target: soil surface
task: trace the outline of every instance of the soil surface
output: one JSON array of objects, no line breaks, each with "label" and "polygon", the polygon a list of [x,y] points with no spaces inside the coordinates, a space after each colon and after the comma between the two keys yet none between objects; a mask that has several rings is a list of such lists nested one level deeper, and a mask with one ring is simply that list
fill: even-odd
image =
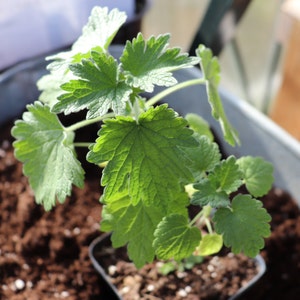
[{"label": "soil surface", "polygon": [[138,270],[128,259],[125,248],[112,249],[109,236],[104,236],[104,240],[95,247],[95,258],[104,269],[109,276],[108,280],[116,286],[120,294],[124,300],[155,300],[159,299],[170,300],[182,300],[212,299],[225,300],[230,296],[236,294],[239,289],[245,286],[258,272],[258,266],[255,261],[243,255],[235,255],[231,253],[226,249],[219,255],[205,258],[203,262],[185,270],[178,269],[169,273],[168,275],[163,275],[158,271],[164,264],[158,260],[146,265]]},{"label": "soil surface", "polygon": [[[111,300],[105,297],[99,278],[88,257],[88,247],[92,240],[100,235],[99,228],[101,209],[99,202],[100,191],[99,179],[88,178],[85,188],[81,190],[74,187],[72,196],[68,199],[64,205],[59,205],[50,212],[45,212],[42,207],[35,204],[33,195],[28,185],[27,180],[22,174],[22,165],[14,159],[11,145],[12,139],[9,134],[10,124],[6,129],[2,126],[0,140],[0,299],[13,300],[86,299]],[[242,299],[287,300],[299,299],[300,289],[300,213],[298,207],[289,195],[277,189],[273,189],[269,196],[263,199],[264,205],[272,216],[272,236],[266,240],[266,248],[261,252],[267,263],[267,272],[260,283],[252,291],[251,295]],[[227,275],[217,275],[214,257],[205,268],[211,270],[210,276],[205,275],[198,270],[196,278],[192,283],[186,283],[187,278],[186,273],[180,274],[172,274],[176,281],[180,281],[182,285],[179,299],[226,299],[216,293],[220,288],[220,276],[226,281]],[[200,292],[203,280],[218,278],[218,283],[211,284],[212,295],[205,298],[193,295],[186,286],[196,285]],[[164,287],[173,290],[172,284],[156,279],[153,283],[147,282],[144,286],[145,295],[143,299],[168,299],[160,296],[152,297],[147,295],[154,285],[158,283]],[[243,264],[248,262],[241,257],[242,261],[225,263],[232,269],[236,263],[239,270],[244,268]],[[134,273],[128,281],[140,282],[140,275]],[[132,267],[132,263],[125,267],[127,273]],[[151,274],[151,268],[144,271]],[[124,267],[117,265],[117,270]],[[223,255],[231,259],[231,255]]]}]

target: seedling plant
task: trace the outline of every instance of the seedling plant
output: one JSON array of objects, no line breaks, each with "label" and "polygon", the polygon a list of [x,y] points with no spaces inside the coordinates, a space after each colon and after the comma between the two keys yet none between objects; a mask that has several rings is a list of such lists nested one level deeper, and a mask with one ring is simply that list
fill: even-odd
[{"label": "seedling plant", "polygon": [[[73,186],[83,187],[85,172],[76,156],[76,148],[88,147],[87,161],[103,168],[101,179],[103,193],[100,200],[103,205],[101,231],[112,232],[111,238],[114,248],[126,245],[130,258],[138,268],[156,258],[166,260],[173,259],[177,261],[190,258],[192,254],[199,256],[217,253],[224,244],[235,253],[243,252],[253,258],[264,245],[264,238],[270,235],[269,216],[258,198],[267,193],[273,183],[272,166],[261,158],[248,156],[239,158],[232,156],[223,159],[206,122],[196,114],[181,116],[166,104],[160,104],[167,95],[192,85],[205,85],[213,117],[218,120],[223,131],[225,140],[233,146],[239,143],[238,135],[227,120],[218,91],[220,76],[218,61],[209,50],[200,44],[193,58],[181,52],[179,48],[168,48],[170,35],[166,34],[146,39],[141,33],[131,41],[127,42],[120,57],[116,58],[109,53],[109,45],[126,19],[126,14],[115,9],[110,11],[106,8],[95,7],[81,35],[70,50],[47,58],[52,61],[48,66],[49,73],[39,80],[38,85],[42,92],[38,101],[28,105],[22,119],[16,121],[13,129],[15,156],[24,164],[23,169],[35,194],[36,202],[43,205],[48,211],[59,202],[63,203],[70,194]],[[88,143],[73,142],[77,130],[98,122],[100,128],[97,139]],[[189,68],[200,63],[203,78],[178,83],[173,72],[180,69]],[[67,127],[61,123],[61,115],[75,114],[84,109],[87,117]],[[199,206],[200,211],[193,219],[189,219],[188,208],[190,204]],[[249,193],[231,195],[244,185]],[[154,96],[151,95],[157,86],[166,88]]]}]

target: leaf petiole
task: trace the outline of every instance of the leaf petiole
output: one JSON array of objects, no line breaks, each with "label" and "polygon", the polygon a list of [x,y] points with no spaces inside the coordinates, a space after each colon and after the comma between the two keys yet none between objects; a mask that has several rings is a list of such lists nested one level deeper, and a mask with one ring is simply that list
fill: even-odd
[{"label": "leaf petiole", "polygon": [[113,113],[106,113],[108,114],[91,119],[87,119],[76,123],[68,127],[66,127],[63,129],[67,132],[75,131],[79,129],[95,123],[103,121],[105,119],[114,117],[116,115]]},{"label": "leaf petiole", "polygon": [[75,148],[76,147],[80,147],[87,148],[93,143],[91,142],[92,143],[84,142],[77,142],[73,144]]},{"label": "leaf petiole", "polygon": [[202,78],[198,79],[195,79],[186,81],[173,86],[168,88],[157,94],[153,97],[149,99],[146,103],[146,107],[148,108],[156,104],[164,98],[169,95],[177,91],[187,87],[200,84],[204,84],[206,83],[206,79]]},{"label": "leaf petiole", "polygon": [[204,206],[200,212],[193,218],[189,224],[191,226],[192,226],[199,220],[201,220],[205,222],[206,224],[206,219],[207,221],[211,213],[212,207],[208,205],[207,205],[205,206]]}]

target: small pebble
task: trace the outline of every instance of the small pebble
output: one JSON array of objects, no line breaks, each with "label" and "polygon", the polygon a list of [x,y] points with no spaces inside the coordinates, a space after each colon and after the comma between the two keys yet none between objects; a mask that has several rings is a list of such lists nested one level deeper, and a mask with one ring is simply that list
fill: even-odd
[{"label": "small pebble", "polygon": [[188,293],[183,289],[180,289],[178,292],[178,296],[182,297],[186,297]]},{"label": "small pebble", "polygon": [[187,275],[186,272],[178,272],[177,275],[178,278],[181,279],[185,277]]},{"label": "small pebble", "polygon": [[207,268],[209,272],[213,272],[215,269],[213,265],[209,264],[207,267]]},{"label": "small pebble", "polygon": [[25,282],[23,280],[19,279],[17,279],[14,283],[16,290],[23,290],[25,286]]},{"label": "small pebble", "polygon": [[70,295],[68,291],[62,291],[61,293],[61,297],[64,298],[70,297],[68,296]]},{"label": "small pebble", "polygon": [[147,286],[147,291],[151,292],[154,291],[155,287],[154,285],[150,284]]},{"label": "small pebble", "polygon": [[114,265],[110,265],[108,268],[108,273],[111,277],[112,276],[116,273],[117,269],[118,268]]},{"label": "small pebble", "polygon": [[71,231],[69,229],[65,229],[64,231],[64,235],[67,237],[70,237],[71,235]]},{"label": "small pebble", "polygon": [[121,292],[120,290],[121,295],[127,294],[130,290],[131,289],[127,286],[124,286],[121,290]]},{"label": "small pebble", "polygon": [[73,233],[76,235],[80,234],[81,231],[80,228],[76,227],[73,229]]},{"label": "small pebble", "polygon": [[6,153],[3,149],[0,149],[0,157],[3,158],[5,157]]}]

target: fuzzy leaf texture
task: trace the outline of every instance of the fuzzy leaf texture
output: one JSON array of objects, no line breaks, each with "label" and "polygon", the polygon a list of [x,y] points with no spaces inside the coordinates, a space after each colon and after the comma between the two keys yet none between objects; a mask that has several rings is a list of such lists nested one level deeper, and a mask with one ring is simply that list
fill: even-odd
[{"label": "fuzzy leaf texture", "polygon": [[68,92],[63,94],[58,98],[59,102],[54,106],[52,110],[57,113],[62,112],[66,114],[79,111],[84,109],[88,109],[87,118],[94,118],[106,114],[110,108],[118,115],[124,113],[129,96],[132,91],[130,87],[126,85],[124,81],[119,80],[119,71],[117,61],[110,55],[106,53],[99,53],[92,50],[91,55],[92,60],[83,60],[78,64],[74,64],[70,65],[70,69],[75,76],[79,78],[66,83],[61,86],[62,90]]},{"label": "fuzzy leaf texture", "polygon": [[219,63],[217,58],[212,56],[212,51],[201,44],[196,51],[197,56],[200,58],[200,63],[203,74],[206,81],[206,87],[208,96],[208,100],[212,108],[212,114],[215,119],[219,121],[226,141],[233,146],[240,143],[237,132],[231,125],[226,116],[218,91],[218,87],[220,80],[220,68]]},{"label": "fuzzy leaf texture", "polygon": [[271,189],[274,178],[273,175],[273,168],[272,164],[259,157],[253,157],[247,156],[238,159],[237,162],[241,169],[243,173],[245,184],[247,189],[252,195],[256,197],[260,197],[264,195]]},{"label": "fuzzy leaf texture", "polygon": [[38,100],[48,104],[51,108],[56,103],[58,96],[62,94],[60,87],[60,85],[69,81],[75,77],[69,71],[69,65],[73,63],[79,63],[83,58],[87,59],[90,58],[90,51],[94,49],[100,52],[107,52],[108,47],[118,31],[125,22],[127,17],[125,13],[114,9],[109,12],[107,8],[95,7],[92,10],[87,24],[83,27],[82,34],[73,45],[70,51],[62,52],[52,56],[47,57],[47,60],[54,60],[46,67],[51,73],[42,77],[38,82],[38,87],[42,92]]},{"label": "fuzzy leaf texture", "polygon": [[[166,214],[171,213],[183,214],[187,218],[187,212],[186,207],[188,204],[188,198],[186,193],[182,193],[174,195],[174,202],[177,202],[170,212],[165,213],[160,206],[150,205],[145,205],[142,200],[136,205],[131,205],[131,200],[126,189],[110,198],[110,202],[105,204],[102,212],[101,231],[112,232],[112,242],[114,247],[119,247],[127,244],[128,255],[138,268],[145,264],[152,261],[156,252],[153,247],[154,231],[159,223]],[[104,202],[102,197],[102,202]]]},{"label": "fuzzy leaf texture", "polygon": [[238,164],[236,164],[236,157],[231,156],[216,165],[212,172],[208,174],[207,178],[204,178],[194,185],[196,192],[193,194],[191,202],[196,205],[204,206],[208,204],[213,207],[218,207],[227,206],[229,203],[229,194],[237,190],[243,183],[242,178],[242,173],[239,168]]},{"label": "fuzzy leaf texture", "polygon": [[264,246],[264,239],[270,235],[270,226],[268,222],[270,222],[271,218],[264,208],[262,208],[262,202],[255,199],[252,199],[250,195],[237,195],[232,201],[232,208],[222,208],[218,209],[213,218],[215,225],[215,229],[218,234],[223,235],[223,238],[225,246],[230,247],[235,254],[242,252],[249,257],[255,257]]},{"label": "fuzzy leaf texture", "polygon": [[112,203],[105,205],[102,214],[101,230],[106,231],[113,231],[111,238],[112,240],[113,247],[120,247],[127,244],[128,255],[138,268],[143,266],[145,264],[153,261],[155,253],[153,247],[152,247],[154,231],[157,225],[163,217],[163,213],[159,208],[154,206],[148,207],[141,201],[135,206],[131,204],[130,197],[124,192],[122,197],[116,197]]},{"label": "fuzzy leaf texture", "polygon": [[211,141],[205,136],[200,136],[194,133],[194,138],[198,141],[198,145],[196,149],[192,148],[187,149],[186,152],[188,152],[190,161],[187,162],[187,164],[194,174],[195,180],[199,180],[203,178],[203,173],[210,171],[220,162],[221,156],[219,148],[217,144]]},{"label": "fuzzy leaf texture", "polygon": [[196,227],[191,227],[188,223],[188,217],[181,215],[173,214],[164,218],[159,224],[154,234],[155,238],[153,244],[156,254],[159,259],[170,259],[181,260],[185,258],[190,256],[195,250],[199,243],[201,239],[201,235],[200,230]]},{"label": "fuzzy leaf texture", "polygon": [[23,114],[23,120],[17,120],[12,130],[12,135],[17,139],[14,143],[15,155],[24,165],[23,172],[29,178],[29,182],[35,194],[36,202],[43,205],[46,210],[50,210],[55,204],[57,198],[59,202],[63,203],[66,197],[70,195],[73,184],[79,187],[83,187],[84,172],[79,161],[77,160],[73,150],[73,136],[68,135],[64,130],[56,115],[50,112],[49,107],[45,106],[38,102],[33,103],[35,104],[27,106],[28,111]]},{"label": "fuzzy leaf texture", "polygon": [[152,92],[154,88],[154,85],[170,87],[178,82],[174,77],[171,72],[181,68],[191,67],[199,62],[198,57],[190,57],[186,54],[180,54],[180,48],[167,49],[170,36],[168,34],[155,37],[151,37],[146,41],[140,32],[137,37],[131,42],[127,41],[123,54],[120,58],[126,79],[126,81],[129,85],[147,92]]},{"label": "fuzzy leaf texture", "polygon": [[[115,193],[127,189],[133,205],[136,205],[142,198],[145,205],[154,205],[166,210],[170,206],[179,204],[172,202],[175,193],[183,191],[183,185],[191,181],[193,178],[192,174],[186,165],[185,154],[183,150],[185,148],[198,146],[192,135],[192,131],[186,128],[186,120],[177,116],[175,112],[166,105],[162,105],[155,108],[151,108],[140,115],[138,122],[132,118],[121,116],[114,119],[106,120],[104,125],[100,131],[100,135],[88,156],[89,161],[97,164],[108,161],[103,173],[102,180],[102,185],[105,186],[104,197],[104,201],[108,203]],[[172,193],[172,199],[169,198]]]},{"label": "fuzzy leaf texture", "polygon": [[201,181],[196,184],[194,184],[194,188],[196,191],[192,194],[191,204],[196,205],[203,207],[207,205],[211,205],[210,206],[215,208],[220,207],[225,207],[229,205],[230,203],[229,197],[227,193],[221,190],[219,190],[215,182],[210,181],[208,178],[203,178]]},{"label": "fuzzy leaf texture", "polygon": [[236,158],[234,156],[230,156],[226,159],[221,161],[208,176],[209,179],[217,184],[218,189],[220,189],[228,194],[229,194],[236,191],[242,184],[242,173],[240,170],[239,166],[236,162]]}]

